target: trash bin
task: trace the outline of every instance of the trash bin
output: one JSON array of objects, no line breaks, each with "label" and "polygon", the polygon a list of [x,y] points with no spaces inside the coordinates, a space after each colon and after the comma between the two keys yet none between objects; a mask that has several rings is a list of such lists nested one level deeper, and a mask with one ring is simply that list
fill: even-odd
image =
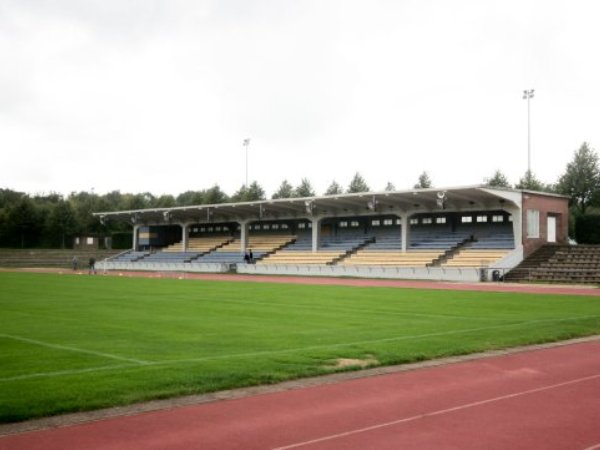
[{"label": "trash bin", "polygon": [[494,282],[498,282],[501,281],[501,277],[500,272],[499,270],[493,270],[492,275],[492,279]]}]

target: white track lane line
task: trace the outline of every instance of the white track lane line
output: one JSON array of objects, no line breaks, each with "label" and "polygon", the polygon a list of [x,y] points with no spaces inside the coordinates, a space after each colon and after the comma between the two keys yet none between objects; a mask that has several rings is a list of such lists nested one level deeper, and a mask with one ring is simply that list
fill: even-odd
[{"label": "white track lane line", "polygon": [[583,450],[595,450],[600,449],[600,443],[597,444],[592,446],[585,449]]},{"label": "white track lane line", "polygon": [[[564,382],[496,397],[479,401],[456,406],[450,408],[434,411],[379,424],[322,437],[275,448],[274,450],[286,450],[319,443],[379,429],[427,418],[450,413],[492,403],[554,389],[593,380],[600,378],[600,374],[597,374]],[[600,448],[599,445],[585,449],[590,450]]]},{"label": "white track lane line", "polygon": [[18,341],[43,346],[49,348],[87,354],[123,361],[135,363],[141,365],[146,365],[150,362],[142,360],[115,355],[106,353],[83,349],[75,347],[49,343],[24,337],[0,333],[0,337],[2,337]]}]

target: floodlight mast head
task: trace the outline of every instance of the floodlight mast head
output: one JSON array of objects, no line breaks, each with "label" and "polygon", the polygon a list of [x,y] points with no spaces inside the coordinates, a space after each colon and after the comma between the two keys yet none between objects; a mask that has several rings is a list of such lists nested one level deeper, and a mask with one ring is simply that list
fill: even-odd
[{"label": "floodlight mast head", "polygon": [[534,97],[534,94],[535,90],[533,89],[529,89],[531,90],[524,90],[523,93],[523,99],[529,99]]}]

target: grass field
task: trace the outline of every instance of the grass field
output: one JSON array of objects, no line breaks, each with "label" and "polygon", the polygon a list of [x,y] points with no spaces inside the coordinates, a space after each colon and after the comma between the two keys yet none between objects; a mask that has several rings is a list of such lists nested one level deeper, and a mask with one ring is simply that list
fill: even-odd
[{"label": "grass field", "polygon": [[0,273],[0,421],[6,422],[153,399],[278,381],[332,372],[336,358],[372,358],[385,365],[600,333],[600,298],[523,294],[276,284],[41,274]]}]

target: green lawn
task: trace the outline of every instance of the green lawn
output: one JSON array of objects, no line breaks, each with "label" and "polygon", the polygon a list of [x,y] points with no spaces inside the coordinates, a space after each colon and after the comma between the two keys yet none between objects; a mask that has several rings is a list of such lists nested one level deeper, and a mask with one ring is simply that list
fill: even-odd
[{"label": "green lawn", "polygon": [[274,284],[42,274],[0,273],[0,421],[6,422],[153,399],[265,383],[331,372],[336,358],[375,358],[382,366],[517,345],[543,342],[600,333],[600,297],[581,297],[523,294]]}]

